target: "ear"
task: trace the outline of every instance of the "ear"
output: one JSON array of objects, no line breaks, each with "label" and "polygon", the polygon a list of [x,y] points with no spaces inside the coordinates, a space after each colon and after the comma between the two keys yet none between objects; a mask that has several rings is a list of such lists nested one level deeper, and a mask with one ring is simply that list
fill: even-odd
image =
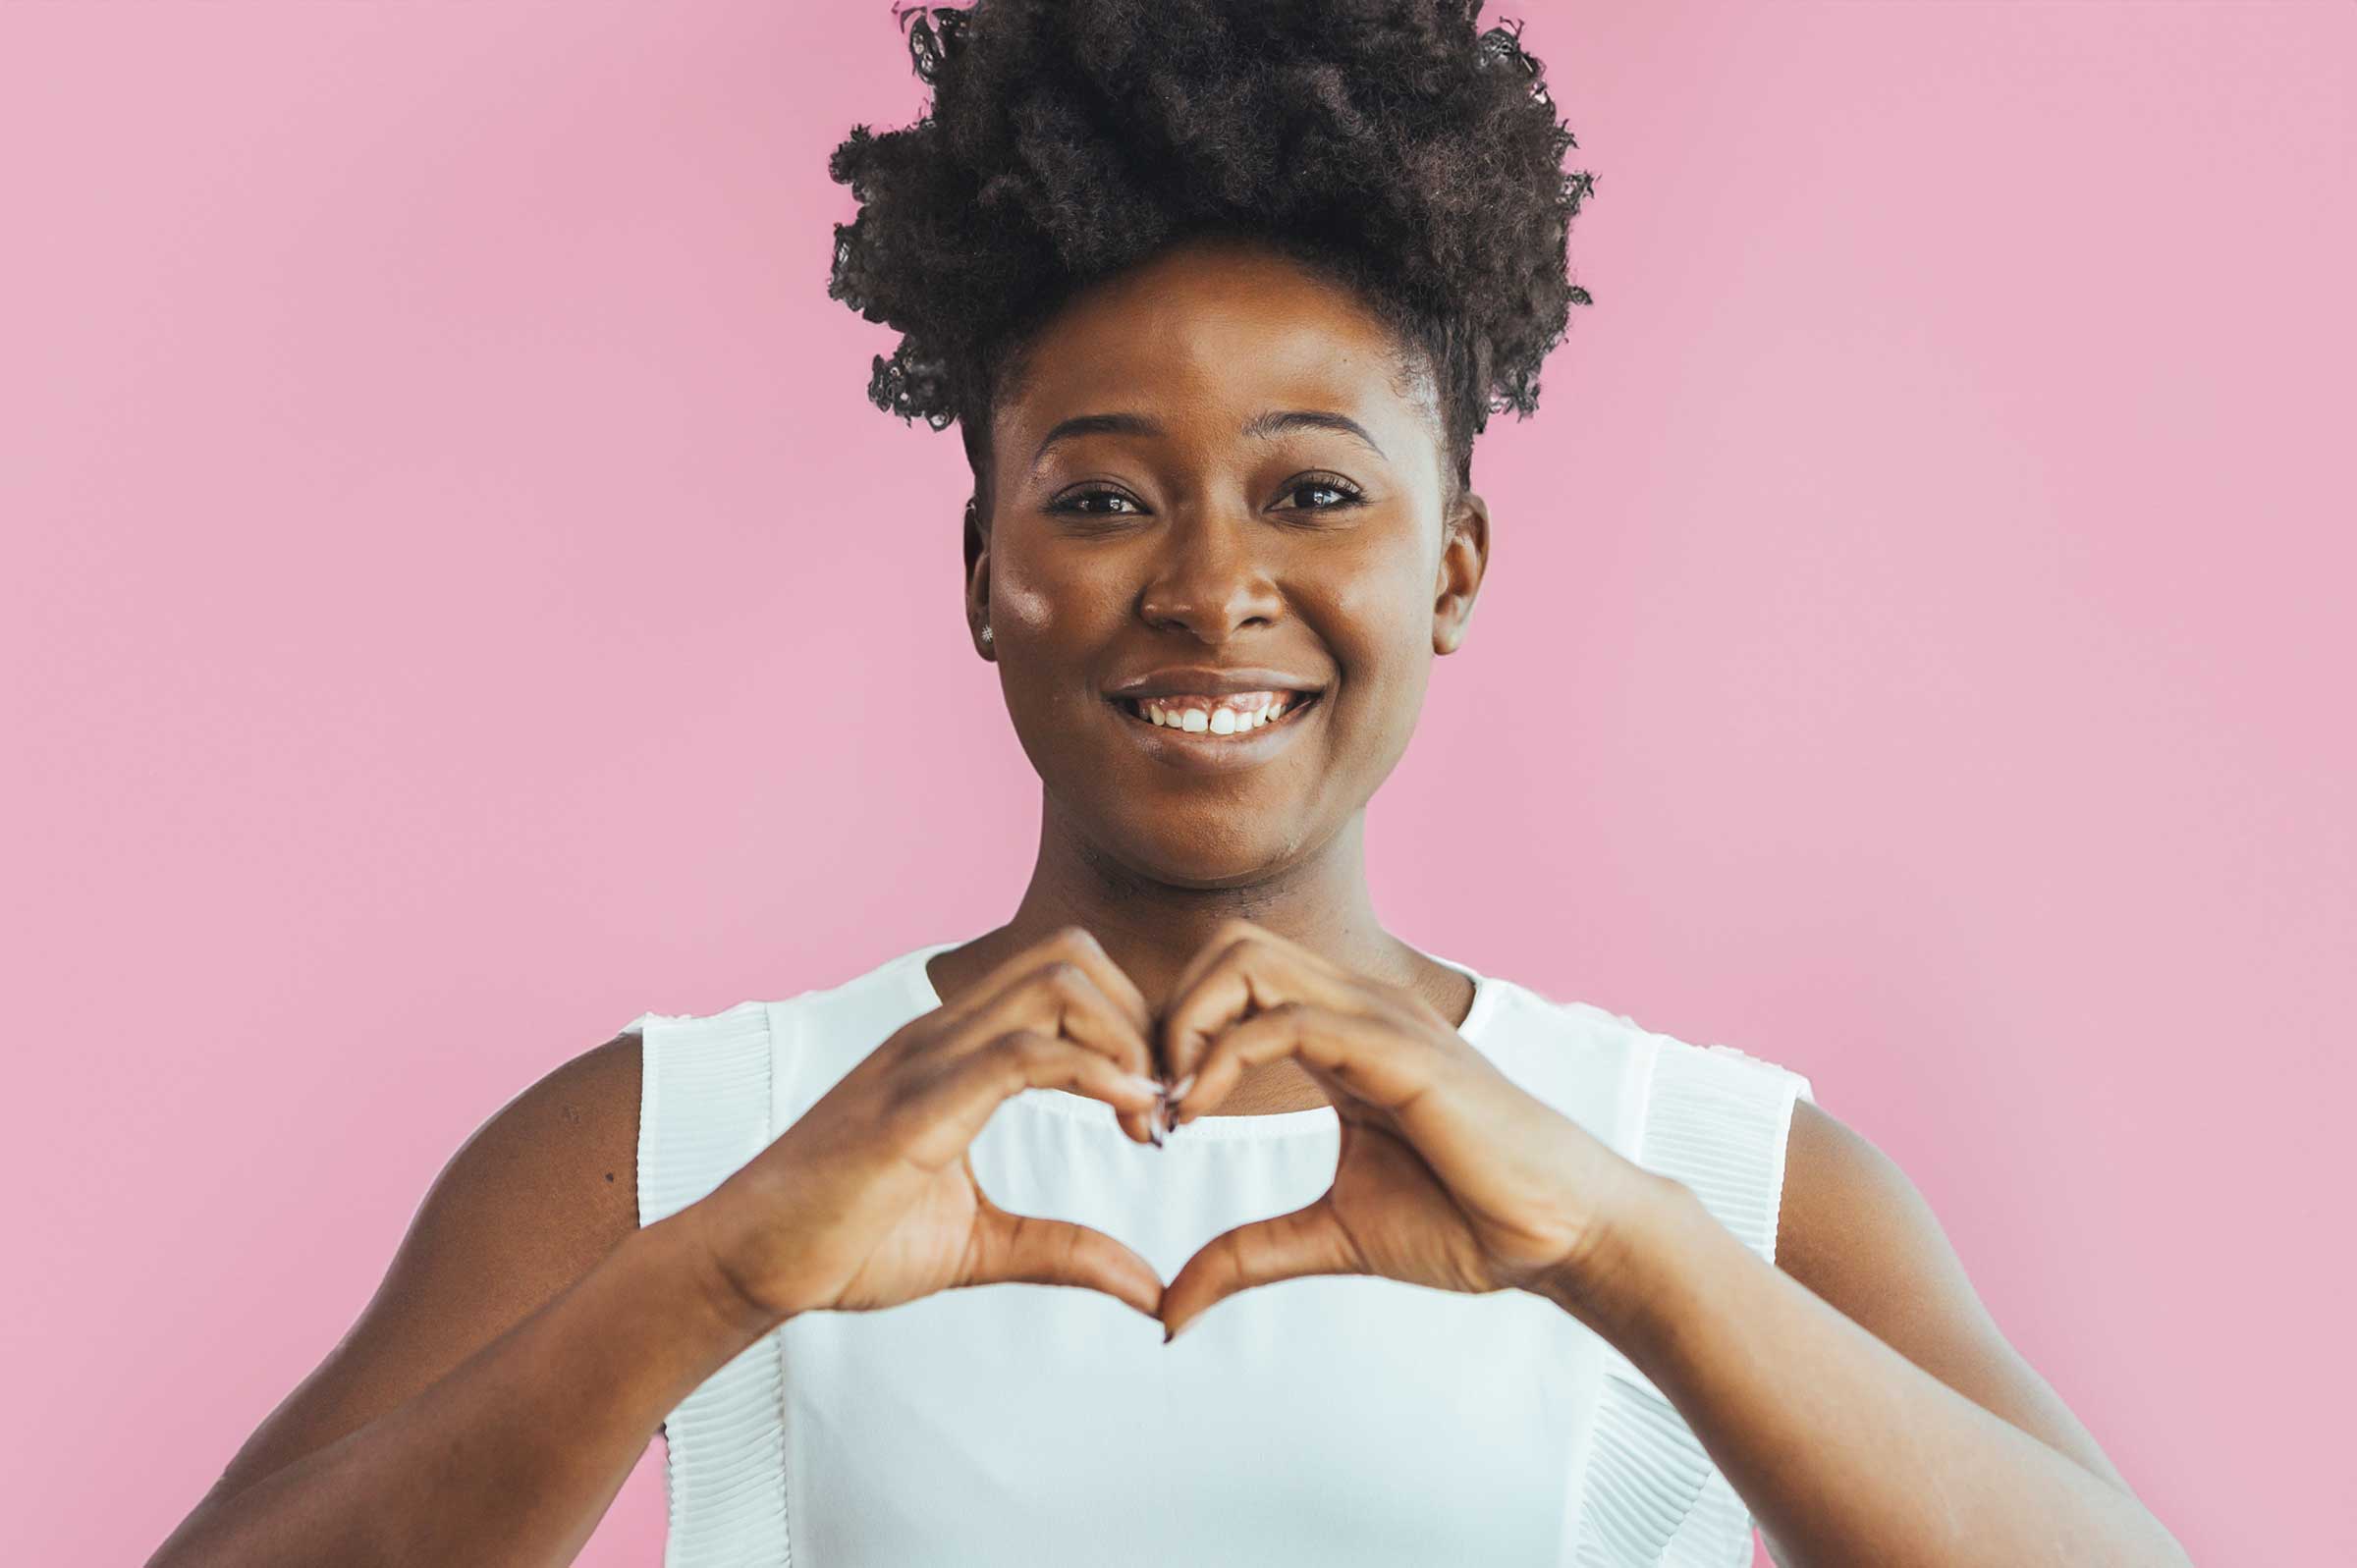
[{"label": "ear", "polygon": [[1489,517],[1486,503],[1477,493],[1465,491],[1445,526],[1437,582],[1434,615],[1433,647],[1436,654],[1449,655],[1462,643],[1487,564],[1489,549]]},{"label": "ear", "polygon": [[988,520],[975,498],[968,498],[963,511],[962,543],[965,566],[964,600],[970,636],[979,655],[986,661],[996,660],[992,641],[982,634],[989,623],[989,533]]}]

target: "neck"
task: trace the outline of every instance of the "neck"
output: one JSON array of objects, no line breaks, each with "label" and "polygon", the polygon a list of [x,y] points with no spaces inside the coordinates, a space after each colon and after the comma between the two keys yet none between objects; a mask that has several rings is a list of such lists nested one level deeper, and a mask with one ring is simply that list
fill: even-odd
[{"label": "neck", "polygon": [[1330,840],[1297,864],[1260,871],[1215,887],[1163,882],[1117,861],[1056,820],[1053,806],[1043,802],[1040,841],[1031,878],[1014,916],[993,937],[1004,936],[1009,952],[1044,938],[1061,925],[1077,924],[1088,929],[1145,996],[1149,1008],[1160,1013],[1180,974],[1226,919],[1245,918],[1348,970],[1401,984],[1421,978],[1422,955],[1382,928],[1367,886],[1363,854],[1363,812],[1354,815]]}]

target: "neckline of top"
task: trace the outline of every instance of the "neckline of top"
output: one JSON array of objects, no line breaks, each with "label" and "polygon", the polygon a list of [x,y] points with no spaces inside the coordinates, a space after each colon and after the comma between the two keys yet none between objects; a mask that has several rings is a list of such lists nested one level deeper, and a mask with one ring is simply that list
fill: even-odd
[{"label": "neckline of top", "polygon": [[[1261,1139],[1339,1131],[1339,1112],[1330,1105],[1294,1110],[1253,1114],[1197,1116],[1173,1136],[1178,1143]],[[1004,1102],[1069,1118],[1082,1118],[1101,1126],[1110,1135],[1129,1141],[1105,1103],[1058,1088],[1028,1087]],[[907,1000],[915,1005],[911,1017],[945,1005],[926,969],[931,957],[971,939],[959,939],[921,946],[891,961]],[[1429,951],[1424,955],[1464,974],[1474,982],[1474,996],[1457,1033],[1476,1048],[1503,993],[1503,982],[1456,960]]]}]

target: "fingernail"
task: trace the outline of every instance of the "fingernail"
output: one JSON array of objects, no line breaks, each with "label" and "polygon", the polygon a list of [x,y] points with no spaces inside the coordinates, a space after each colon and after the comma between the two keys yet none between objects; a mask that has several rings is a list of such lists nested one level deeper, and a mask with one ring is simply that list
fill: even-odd
[{"label": "fingernail", "polygon": [[1169,1344],[1175,1336],[1173,1331],[1167,1324],[1165,1325],[1164,1344]]},{"label": "fingernail", "polygon": [[1179,1124],[1179,1103],[1195,1083],[1195,1074],[1190,1073],[1164,1091],[1163,1111],[1166,1129],[1174,1132]]},{"label": "fingernail", "polygon": [[1154,1117],[1148,1116],[1147,1127],[1150,1141],[1153,1147],[1160,1148],[1163,1144],[1163,1136]]},{"label": "fingernail", "polygon": [[1137,1093],[1153,1096],[1159,1099],[1164,1093],[1163,1087],[1157,1079],[1143,1075],[1125,1073],[1122,1075],[1125,1084]]}]

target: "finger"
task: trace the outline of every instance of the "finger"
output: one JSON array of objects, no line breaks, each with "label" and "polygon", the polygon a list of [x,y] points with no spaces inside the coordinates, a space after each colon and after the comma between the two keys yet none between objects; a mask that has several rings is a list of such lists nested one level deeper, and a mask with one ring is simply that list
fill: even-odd
[{"label": "finger", "polygon": [[[955,1056],[976,1050],[1013,1028],[1031,1028],[1047,1034],[1066,1036],[1104,1054],[1125,1072],[1151,1077],[1155,1070],[1141,995],[1084,930],[1067,928],[1075,935],[1051,946],[980,1003],[933,1047],[932,1055]],[[1117,1109],[1117,1119],[1133,1141],[1160,1144],[1160,1135],[1149,1113]],[[1135,1000],[1127,1005],[1115,1000],[1105,989],[1109,981]]]},{"label": "finger", "polygon": [[[1131,978],[1104,949],[1093,934],[1083,927],[1071,926],[1064,929],[1071,934],[1072,954],[1097,982],[1106,997],[1114,1002],[1143,1038],[1152,1028],[1152,1013],[1142,993]],[[1151,1072],[1155,1065],[1149,1060],[1147,1071]]]},{"label": "finger", "polygon": [[[1152,1015],[1142,992],[1086,929],[1075,925],[1064,928],[1059,934],[1069,957],[1093,981],[1099,998],[1113,1006],[1117,1022],[1127,1027],[1107,1029],[1103,1034],[1086,1036],[1089,1043],[1118,1053],[1116,1058],[1125,1071],[1155,1077],[1161,1070],[1151,1039]],[[1161,1134],[1154,1108],[1145,1112],[1119,1112],[1117,1118],[1133,1140],[1160,1146]]]},{"label": "finger", "polygon": [[906,1157],[927,1168],[941,1168],[966,1149],[1001,1104],[1027,1087],[1053,1087],[1103,1101],[1119,1110],[1142,1114],[1160,1099],[1161,1087],[1157,1080],[1124,1071],[1109,1055],[1080,1042],[1029,1029],[1014,1029],[952,1059],[911,1086],[906,1104],[897,1113],[907,1117],[913,1130],[902,1145]]},{"label": "finger", "polygon": [[1312,964],[1327,965],[1325,958],[1257,923],[1239,916],[1223,920],[1186,962],[1173,982],[1167,995],[1174,1000],[1183,997],[1217,964],[1227,958],[1239,945],[1262,944]]},{"label": "finger", "polygon": [[1297,1277],[1333,1274],[1362,1274],[1369,1271],[1333,1209],[1330,1192],[1310,1204],[1288,1213],[1238,1226],[1209,1240],[1162,1290],[1160,1316],[1166,1327],[1166,1342],[1218,1302],[1244,1289]]},{"label": "finger", "polygon": [[1190,957],[1174,980],[1167,995],[1173,999],[1183,996],[1213,964],[1221,960],[1237,943],[1248,940],[1277,940],[1274,933],[1256,923],[1241,917],[1232,917],[1221,922]]},{"label": "finger", "polygon": [[1012,1282],[1079,1286],[1108,1293],[1150,1318],[1159,1318],[1164,1286],[1158,1274],[1139,1254],[1104,1232],[1078,1223],[1011,1214],[984,1198],[976,1218],[967,1264],[956,1283],[959,1286]]},{"label": "finger", "polygon": [[1015,953],[989,971],[956,1003],[945,1009],[954,1017],[967,1017],[981,1011],[1003,997],[1013,985],[1051,959],[1065,958],[1080,964],[1142,1032],[1150,1026],[1152,1016],[1143,997],[1124,971],[1113,962],[1093,934],[1086,928],[1075,924],[1062,927],[1046,939]]},{"label": "finger", "polygon": [[1239,1020],[1285,1002],[1295,1001],[1337,1007],[1349,1005],[1357,991],[1353,977],[1315,954],[1247,922],[1231,921],[1193,961],[1173,992],[1161,1025],[1163,1054],[1175,1083],[1198,1071],[1207,1044]]},{"label": "finger", "polygon": [[1247,1069],[1288,1057],[1295,1058],[1331,1095],[1338,1085],[1348,1098],[1380,1108],[1402,1120],[1448,1062],[1425,1041],[1405,1033],[1380,1016],[1287,1000],[1224,1030],[1204,1054],[1186,1093],[1172,1103],[1178,1125],[1216,1108]]}]

